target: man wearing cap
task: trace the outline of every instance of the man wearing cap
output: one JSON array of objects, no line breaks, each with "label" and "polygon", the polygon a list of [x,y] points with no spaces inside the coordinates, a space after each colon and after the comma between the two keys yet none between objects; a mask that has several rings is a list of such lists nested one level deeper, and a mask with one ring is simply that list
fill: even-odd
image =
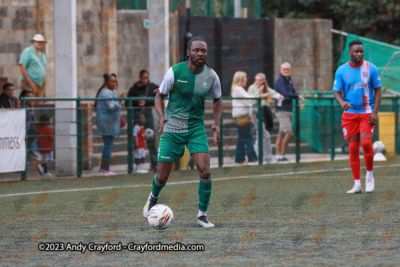
[{"label": "man wearing cap", "polygon": [[44,93],[45,89],[45,85],[46,69],[47,62],[45,54],[43,50],[46,42],[44,37],[40,34],[35,34],[31,41],[32,45],[24,49],[20,57],[19,63],[22,76],[21,77],[21,89],[32,88],[33,92],[36,97],[42,97]]}]

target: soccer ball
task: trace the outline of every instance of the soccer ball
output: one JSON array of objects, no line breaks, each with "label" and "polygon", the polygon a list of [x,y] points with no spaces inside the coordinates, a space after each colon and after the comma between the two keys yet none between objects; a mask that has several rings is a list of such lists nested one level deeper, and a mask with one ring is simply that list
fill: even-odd
[{"label": "soccer ball", "polygon": [[150,209],[148,213],[148,221],[149,223],[154,229],[159,230],[164,230],[170,226],[174,218],[173,212],[172,211],[168,206],[161,204],[157,204]]},{"label": "soccer ball", "polygon": [[373,143],[373,148],[375,153],[383,153],[385,151],[385,147],[384,143],[380,141],[377,141]]},{"label": "soccer ball", "polygon": [[154,131],[152,129],[148,128],[145,130],[145,136],[146,140],[152,140],[154,137]]}]

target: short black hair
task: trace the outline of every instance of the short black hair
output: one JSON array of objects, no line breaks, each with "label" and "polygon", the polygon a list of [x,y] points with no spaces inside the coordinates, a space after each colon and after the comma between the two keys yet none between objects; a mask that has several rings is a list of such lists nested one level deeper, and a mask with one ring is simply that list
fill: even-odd
[{"label": "short black hair", "polygon": [[21,99],[21,98],[26,96],[26,94],[31,93],[33,93],[33,90],[31,88],[27,88],[27,89],[22,90],[20,94],[19,99]]},{"label": "short black hair", "polygon": [[350,50],[352,46],[357,45],[363,45],[363,43],[359,40],[354,40],[350,42],[349,44],[349,48]]},{"label": "short black hair", "polygon": [[188,46],[187,47],[190,52],[190,50],[191,46],[194,41],[201,41],[207,44],[206,40],[200,36],[196,36],[196,37],[191,38],[188,43]]},{"label": "short black hair", "polygon": [[7,83],[3,85],[3,90],[6,90],[8,88],[6,87],[13,86],[15,85],[13,83]]},{"label": "short black hair", "polygon": [[142,69],[139,74],[139,78],[140,77],[145,73],[149,74],[149,71],[146,69]]}]

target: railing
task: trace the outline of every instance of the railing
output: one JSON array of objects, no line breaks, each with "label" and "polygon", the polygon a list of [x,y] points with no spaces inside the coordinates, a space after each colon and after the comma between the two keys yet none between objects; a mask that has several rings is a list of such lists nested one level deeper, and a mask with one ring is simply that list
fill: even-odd
[{"label": "railing", "polygon": [[[315,151],[315,153],[324,153],[329,152],[331,161],[335,159],[338,142],[344,143],[342,138],[340,120],[341,108],[336,102],[333,97],[306,97],[306,101],[304,105],[296,99],[293,100],[294,123],[293,124],[294,135],[292,141],[295,141],[295,158],[296,162],[300,162],[302,153],[301,146],[310,146],[309,150]],[[21,103],[23,108],[26,106],[26,101],[40,100],[53,103],[62,102],[72,102],[71,120],[64,121],[58,120],[57,115],[52,123],[59,124],[65,123],[70,126],[75,125],[70,132],[56,132],[56,137],[72,138],[72,145],[76,137],[76,146],[64,147],[58,149],[76,150],[75,156],[70,164],[76,164],[76,176],[81,177],[84,171],[84,153],[90,145],[86,139],[94,136],[91,132],[90,123],[83,123],[94,109],[87,102],[114,100],[126,101],[127,105],[126,109],[127,127],[126,137],[127,143],[126,149],[127,155],[126,166],[126,172],[130,174],[134,171],[133,138],[134,116],[136,107],[132,106],[134,101],[143,100],[154,100],[154,98],[114,98],[110,99],[90,98],[24,98]],[[230,137],[231,143],[227,138],[227,132],[231,131],[231,133],[235,131],[235,124],[231,118],[231,102],[233,99],[242,100],[249,98],[240,98],[222,97],[224,107],[220,125],[221,127],[221,138],[218,148],[217,154],[219,167],[224,166],[227,157],[225,153],[230,143],[234,147],[236,138]],[[381,111],[388,111],[394,113],[395,119],[395,153],[400,154],[399,139],[399,97],[388,96],[384,96],[382,102]],[[254,98],[256,103],[258,123],[256,127],[259,139],[258,146],[258,164],[263,164],[263,112],[260,98]],[[312,141],[316,141],[314,137],[304,137],[305,132],[310,131],[310,127],[320,128],[321,134],[321,143],[325,140],[329,140],[329,148],[323,143],[323,150],[317,151],[313,146]],[[27,163],[25,171],[21,173],[21,179],[26,179],[28,171],[28,156],[30,149],[28,146],[28,138],[32,137],[27,132],[26,136],[27,154]],[[310,110],[321,117],[318,123],[308,117],[311,113]],[[306,119],[310,119],[310,125],[308,125]],[[277,130],[277,126],[275,126],[274,133],[276,134]],[[206,100],[212,102],[211,97]],[[91,160],[90,155],[87,160]],[[373,137],[377,139],[378,135]],[[30,109],[26,109],[27,113]]]}]

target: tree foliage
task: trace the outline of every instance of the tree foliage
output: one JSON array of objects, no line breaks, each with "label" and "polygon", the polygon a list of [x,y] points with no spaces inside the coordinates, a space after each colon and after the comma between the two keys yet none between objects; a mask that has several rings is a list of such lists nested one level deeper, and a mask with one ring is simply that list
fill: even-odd
[{"label": "tree foliage", "polygon": [[324,18],[333,20],[333,28],[358,35],[388,43],[400,46],[400,1],[386,0],[366,0],[360,1],[338,0],[329,1],[321,0],[262,0],[262,17],[269,17],[294,18]]}]

